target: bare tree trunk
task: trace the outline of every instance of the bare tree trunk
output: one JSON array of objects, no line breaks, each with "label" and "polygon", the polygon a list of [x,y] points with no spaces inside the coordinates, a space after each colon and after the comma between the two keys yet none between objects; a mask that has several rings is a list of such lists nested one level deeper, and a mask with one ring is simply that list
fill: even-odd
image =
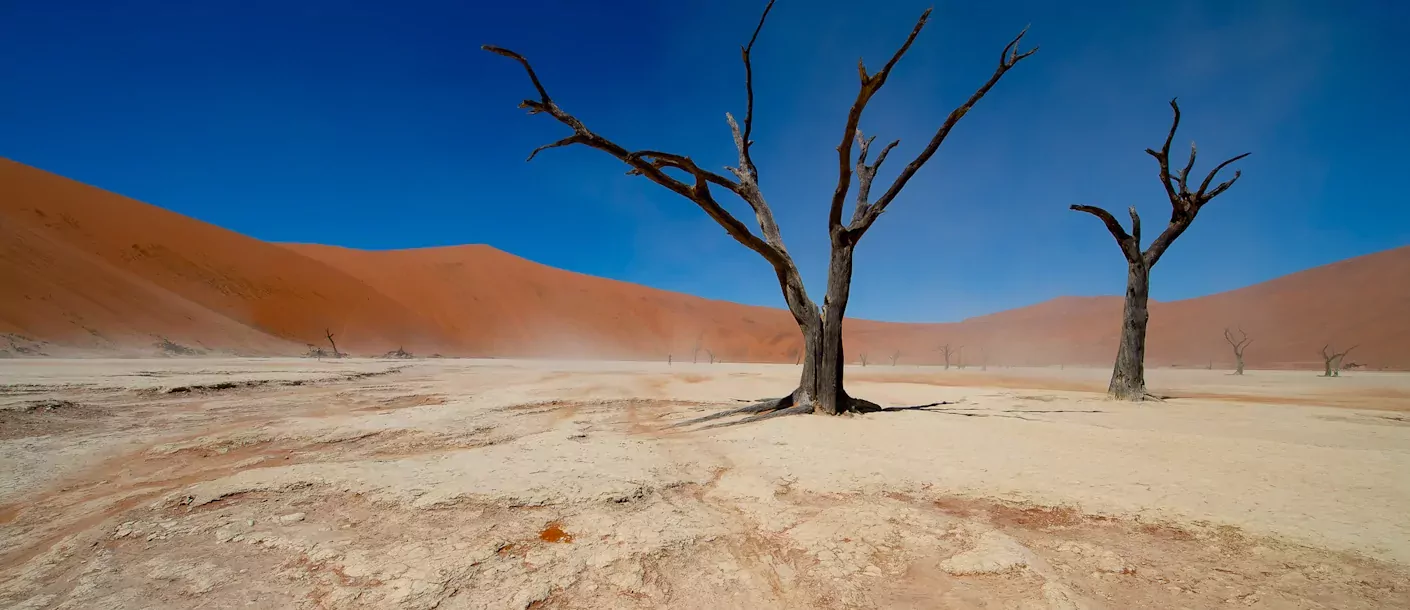
[{"label": "bare tree trunk", "polygon": [[1243,357],[1241,353],[1236,353],[1236,368],[1235,375],[1244,375],[1245,366]]},{"label": "bare tree trunk", "polygon": [[822,357],[817,371],[818,379],[817,393],[814,397],[815,407],[818,412],[835,415],[851,407],[842,384],[844,357],[842,326],[846,307],[850,297],[850,287],[853,265],[853,244],[838,241],[846,236],[835,236],[830,262],[826,294],[821,312],[823,331]]},{"label": "bare tree trunk", "polygon": [[333,358],[337,359],[342,357],[342,355],[339,351],[334,340],[334,335],[330,329],[325,329],[326,338],[327,338],[331,345],[333,350]]},{"label": "bare tree trunk", "polygon": [[1144,375],[1144,360],[1148,321],[1149,269],[1141,257],[1134,261],[1128,261],[1128,279],[1123,314],[1122,331],[1116,360],[1108,391],[1111,397],[1126,400],[1142,400],[1146,394]]}]

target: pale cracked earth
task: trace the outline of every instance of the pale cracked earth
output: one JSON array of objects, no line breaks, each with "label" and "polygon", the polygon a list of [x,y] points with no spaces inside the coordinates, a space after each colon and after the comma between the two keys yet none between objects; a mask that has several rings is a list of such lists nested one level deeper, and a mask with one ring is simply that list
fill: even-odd
[{"label": "pale cracked earth", "polygon": [[0,360],[0,608],[915,608],[1116,609],[1151,608],[1410,608],[1410,376],[1366,373],[1325,380],[1305,372],[1154,371],[1151,386],[1168,401],[1131,406],[1102,399],[1100,370],[950,370],[914,367],[849,368],[849,390],[894,409],[851,418],[799,416],[707,431],[665,430],[669,423],[790,390],[798,368],[784,365],[450,361],[166,360]]}]

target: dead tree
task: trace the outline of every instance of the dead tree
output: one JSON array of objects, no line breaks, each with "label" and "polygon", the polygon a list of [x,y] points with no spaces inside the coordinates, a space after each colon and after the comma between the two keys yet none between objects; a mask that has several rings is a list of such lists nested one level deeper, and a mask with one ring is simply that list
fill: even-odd
[{"label": "dead tree", "polygon": [[901,354],[900,350],[895,350],[890,358],[892,366],[896,366],[898,360]]},{"label": "dead tree", "polygon": [[698,363],[698,354],[702,347],[699,339],[698,338],[692,349],[692,363],[694,364]]},{"label": "dead tree", "polygon": [[717,362],[716,356],[712,350],[706,349],[707,355],[709,359],[709,364],[713,364]]},{"label": "dead tree", "polygon": [[1236,339],[1227,327],[1224,331],[1224,336],[1226,340],[1232,347],[1236,361],[1236,366],[1235,375],[1243,375],[1245,367],[1244,362],[1244,353],[1246,348],[1252,341],[1240,327],[1239,330],[1240,338]]},{"label": "dead tree", "polygon": [[383,355],[383,358],[398,359],[410,359],[415,358],[413,354],[404,350],[405,347],[399,346],[397,350],[390,351]]},{"label": "dead tree", "polygon": [[956,364],[956,368],[962,370],[965,368],[963,357],[963,350],[964,346],[959,346],[956,351],[957,353]]},{"label": "dead tree", "polygon": [[[770,0],[747,44],[742,46],[746,108],[741,126],[731,114],[726,114],[738,155],[738,166],[727,168],[728,176],[699,167],[689,156],[654,150],[631,150],[595,132],[553,100],[527,60],[521,54],[491,45],[482,48],[520,62],[538,95],[519,104],[531,114],[546,114],[572,129],[569,136],[533,150],[529,160],[542,150],[578,144],[602,151],[628,165],[628,174],[641,176],[693,202],[738,242],[763,257],[775,271],[785,300],[804,337],[805,360],[799,386],[786,396],[715,415],[757,414],[749,419],[808,412],[833,414],[877,408],[874,404],[848,396],[843,387],[843,320],[849,296],[855,246],[918,171],[932,157],[961,118],[973,108],[1008,71],[1035,52],[1018,50],[1026,29],[1005,45],[993,74],[965,101],[953,110],[916,157],[901,172],[879,197],[871,198],[872,182],[881,164],[899,141],[885,145],[869,165],[867,156],[874,139],[864,137],[859,127],[864,110],[925,25],[931,10],[924,11],[898,51],[874,74],[858,62],[859,91],[849,110],[837,147],[838,179],[829,205],[828,232],[831,246],[825,294],[821,307],[809,296],[795,262],[787,250],[772,211],[760,190],[759,173],[752,158],[754,93],[751,52],[774,2]],[[716,200],[716,191],[727,191],[744,201],[754,213],[758,228],[757,234]],[[857,182],[854,210],[849,221],[844,218],[844,209],[854,176]]]},{"label": "dead tree", "polygon": [[981,371],[987,371],[987,350],[981,346]]},{"label": "dead tree", "polygon": [[859,357],[860,363],[862,367],[866,367],[868,363],[868,352],[860,352]]},{"label": "dead tree", "polygon": [[1341,364],[1345,356],[1349,354],[1357,345],[1338,353],[1333,349],[1329,352],[1330,345],[1325,345],[1321,350],[1321,354],[1324,360],[1324,370],[1323,377],[1339,377],[1339,372],[1341,368]]},{"label": "dead tree", "polygon": [[338,358],[342,358],[343,354],[339,351],[334,340],[334,335],[330,329],[325,329],[326,337],[332,347],[333,351],[332,357],[336,359]]},{"label": "dead tree", "polygon": [[[939,347],[944,359],[944,370],[950,370],[952,356],[957,352],[952,348],[950,344],[945,344]],[[962,351],[963,346],[959,347]]]},{"label": "dead tree", "polygon": [[1170,102],[1174,114],[1171,127],[1161,150],[1146,149],[1159,163],[1159,176],[1172,208],[1168,226],[1145,250],[1141,251],[1141,230],[1140,219],[1134,206],[1127,209],[1133,223],[1129,235],[1112,213],[1101,208],[1087,205],[1072,205],[1070,209],[1091,214],[1101,220],[1115,239],[1128,263],[1128,275],[1120,343],[1108,391],[1109,396],[1117,399],[1139,401],[1147,398],[1144,376],[1144,360],[1147,331],[1150,272],[1172,243],[1188,228],[1204,205],[1231,187],[1242,174],[1236,170],[1232,179],[1210,188],[1217,174],[1228,165],[1249,155],[1245,153],[1229,159],[1217,165],[1198,186],[1194,193],[1188,189],[1188,179],[1196,158],[1196,148],[1192,142],[1189,160],[1182,170],[1172,173],[1169,162],[1170,148],[1180,121],[1180,110],[1175,99]]}]

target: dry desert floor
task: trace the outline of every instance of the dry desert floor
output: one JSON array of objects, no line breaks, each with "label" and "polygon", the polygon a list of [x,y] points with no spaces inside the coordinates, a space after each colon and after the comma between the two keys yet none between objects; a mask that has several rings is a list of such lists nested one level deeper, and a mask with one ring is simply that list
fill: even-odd
[{"label": "dry desert floor", "polygon": [[670,423],[789,391],[799,369],[785,365],[542,362],[481,360],[162,359],[158,360],[5,360],[0,369],[0,608],[1019,608],[1410,608],[1410,375],[1353,372],[1334,380],[1303,372],[1152,370],[1151,387],[1166,401],[1127,405],[1102,398],[1103,370],[848,367],[848,390],[890,408],[856,417],[797,416],[711,430],[667,429]]}]

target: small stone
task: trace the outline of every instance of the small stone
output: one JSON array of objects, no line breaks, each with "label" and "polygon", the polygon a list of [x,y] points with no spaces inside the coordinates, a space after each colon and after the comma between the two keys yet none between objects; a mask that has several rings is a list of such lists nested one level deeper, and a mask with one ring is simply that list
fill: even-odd
[{"label": "small stone", "polygon": [[280,516],[277,519],[279,523],[286,525],[295,523],[305,520],[306,514],[302,512],[297,512]]},{"label": "small stone", "polygon": [[252,527],[255,525],[255,521],[252,519],[247,519],[246,521],[246,525]]}]

